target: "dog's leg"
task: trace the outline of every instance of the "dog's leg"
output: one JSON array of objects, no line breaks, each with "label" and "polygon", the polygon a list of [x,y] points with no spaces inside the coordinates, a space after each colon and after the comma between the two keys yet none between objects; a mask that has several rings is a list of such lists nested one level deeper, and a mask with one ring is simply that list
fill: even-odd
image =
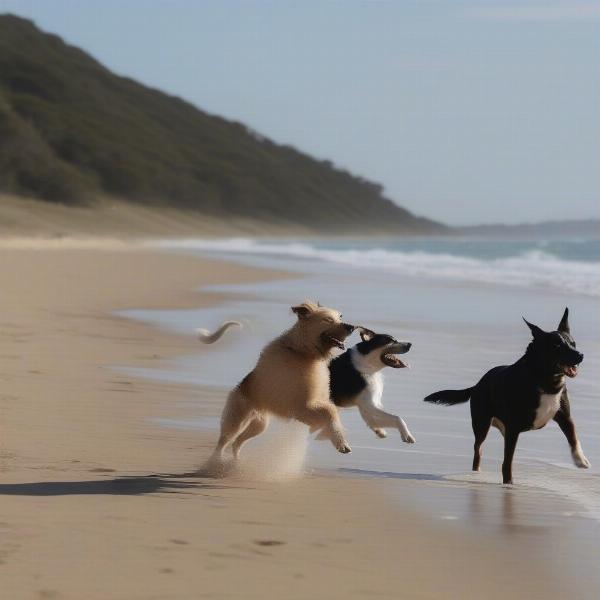
[{"label": "dog's leg", "polygon": [[504,437],[505,433],[505,428],[504,423],[500,420],[498,418],[494,417],[492,420],[491,424],[498,430],[503,437]]},{"label": "dog's leg", "polygon": [[591,465],[589,461],[583,453],[580,442],[577,436],[574,423],[570,415],[561,409],[555,414],[554,419],[562,430],[570,446],[573,461],[576,466],[580,468],[589,468]]},{"label": "dog's leg", "polygon": [[367,426],[370,429],[375,433],[377,437],[383,439],[387,437],[387,432],[382,428],[375,425],[369,421],[367,415],[359,408],[359,413]]},{"label": "dog's leg", "polygon": [[221,461],[223,457],[223,452],[235,439],[248,423],[252,415],[250,408],[240,389],[236,388],[230,394],[221,419],[221,431],[219,439],[211,457],[211,461]]},{"label": "dog's leg", "polygon": [[489,410],[489,402],[488,393],[480,391],[479,386],[475,386],[472,391],[470,405],[471,420],[473,432],[475,437],[474,448],[474,453],[472,467],[472,471],[479,471],[481,462],[481,447],[486,438],[493,421],[492,415]]},{"label": "dog's leg", "polygon": [[487,436],[491,425],[491,419],[480,419],[476,420],[472,420],[473,431],[475,436],[474,449],[474,455],[472,467],[472,471],[480,471],[481,455],[481,447]]},{"label": "dog's leg", "polygon": [[359,401],[358,406],[360,414],[369,427],[377,433],[377,429],[386,427],[398,429],[400,433],[403,442],[410,443],[415,443],[415,439],[410,432],[404,420],[397,416],[389,413],[374,405],[363,401]]},{"label": "dog's leg", "polygon": [[323,405],[307,406],[295,413],[294,417],[301,422],[307,424],[312,431],[321,430],[318,439],[326,438],[330,440],[337,450],[342,453],[350,453],[351,449],[346,440],[341,422],[336,407],[332,404],[328,404]]},{"label": "dog's leg", "polygon": [[238,459],[241,448],[248,440],[261,434],[267,427],[269,422],[268,414],[264,413],[258,415],[250,421],[250,422],[242,432],[238,436],[232,444],[232,448],[234,459]]},{"label": "dog's leg", "polygon": [[512,473],[512,463],[519,435],[519,432],[512,429],[507,428],[505,433],[504,456],[504,460],[502,465],[503,483],[506,484],[513,484]]}]

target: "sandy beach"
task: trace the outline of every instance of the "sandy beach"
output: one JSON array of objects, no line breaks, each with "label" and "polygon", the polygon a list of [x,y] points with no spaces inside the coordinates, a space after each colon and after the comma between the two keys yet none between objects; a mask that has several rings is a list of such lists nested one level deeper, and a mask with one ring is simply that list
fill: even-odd
[{"label": "sandy beach", "polygon": [[[473,528],[458,527],[415,510],[420,498],[437,510],[467,493],[460,487],[438,487],[419,482],[314,472],[292,481],[264,481],[257,477],[214,479],[194,474],[210,452],[215,433],[165,429],[152,420],[167,416],[218,416],[223,405],[225,391],[132,378],[112,370],[111,366],[154,367],[173,357],[204,352],[192,336],[180,336],[113,315],[113,311],[135,308],[190,308],[220,303],[224,296],[195,290],[208,284],[244,283],[285,277],[289,274],[128,246],[97,243],[48,245],[38,242],[34,248],[4,246],[0,251],[2,325],[0,339],[2,389],[0,395],[0,588],[7,599],[80,599],[313,598],[594,598],[597,591],[580,576],[593,564],[579,559],[580,573],[562,555],[577,536],[562,523],[523,523],[515,514],[520,505],[546,501],[532,491],[523,494],[498,486],[483,486],[472,504]],[[489,517],[496,508],[501,516]]]}]

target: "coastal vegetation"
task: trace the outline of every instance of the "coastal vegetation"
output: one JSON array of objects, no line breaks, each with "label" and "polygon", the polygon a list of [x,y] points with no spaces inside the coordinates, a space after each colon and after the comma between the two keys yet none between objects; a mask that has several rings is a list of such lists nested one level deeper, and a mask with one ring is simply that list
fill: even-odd
[{"label": "coastal vegetation", "polygon": [[440,224],[416,216],[385,197],[381,186],[333,165],[330,161],[318,160],[287,145],[278,144],[239,123],[206,113],[186,101],[113,73],[83,51],[64,42],[60,37],[40,31],[31,21],[10,15],[0,15],[0,192],[68,205],[93,205],[99,197],[111,197],[131,203],[174,208],[221,218],[237,217],[278,224],[298,224],[315,230],[340,231],[434,232],[444,230]]}]

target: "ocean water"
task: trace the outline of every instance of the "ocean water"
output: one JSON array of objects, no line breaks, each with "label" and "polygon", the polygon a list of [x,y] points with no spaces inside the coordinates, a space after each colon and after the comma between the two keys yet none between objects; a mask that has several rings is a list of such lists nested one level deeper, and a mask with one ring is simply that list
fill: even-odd
[{"label": "ocean water", "polygon": [[[517,449],[514,474],[519,485],[537,488],[575,502],[580,515],[600,519],[600,366],[600,242],[580,240],[529,243],[477,240],[347,240],[332,242],[298,240],[266,241],[234,239],[163,241],[158,245],[177,251],[293,271],[297,278],[256,284],[203,289],[231,292],[231,300],[216,308],[180,311],[128,311],[123,314],[191,334],[195,327],[215,328],[224,319],[242,320],[244,329],[230,332],[215,345],[158,369],[134,371],[138,375],[215,386],[224,393],[251,369],[262,346],[294,321],[288,307],[308,297],[342,310],[345,319],[414,343],[407,357],[411,369],[385,370],[384,407],[404,418],[418,442],[412,446],[402,443],[397,432],[389,430],[387,439],[380,440],[364,426],[356,410],[344,410],[342,416],[353,451],[349,456],[338,455],[328,442],[309,441],[308,466],[403,479],[441,481],[449,485],[472,486],[478,483],[498,484],[501,480],[502,437],[492,428],[484,446],[483,473],[470,473],[473,440],[468,405],[441,407],[423,403],[422,398],[436,389],[468,387],[493,365],[514,363],[529,342],[529,332],[522,320],[523,316],[547,330],[555,329],[566,305],[571,309],[571,329],[585,358],[577,378],[569,381],[572,410],[584,450],[593,467],[587,471],[574,468],[565,438],[553,422],[540,431],[523,433]],[[174,419],[163,422],[164,426],[218,429],[218,420],[200,417],[183,422]]]},{"label": "ocean water", "polygon": [[468,238],[446,238],[355,240],[314,241],[290,240],[286,242],[238,238],[222,240],[180,240],[163,242],[165,247],[216,253],[222,252],[263,262],[291,263],[295,260],[325,262],[340,266],[348,266],[399,275],[423,277],[434,280],[455,281],[548,289],[600,297],[600,239],[517,241],[488,240]]}]

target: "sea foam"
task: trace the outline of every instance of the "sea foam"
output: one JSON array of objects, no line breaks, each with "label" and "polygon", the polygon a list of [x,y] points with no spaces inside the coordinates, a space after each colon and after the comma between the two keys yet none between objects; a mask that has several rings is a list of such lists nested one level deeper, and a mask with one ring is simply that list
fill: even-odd
[{"label": "sea foam", "polygon": [[397,274],[441,280],[512,286],[544,288],[596,297],[600,296],[600,261],[567,260],[545,250],[541,242],[536,248],[518,252],[513,255],[486,259],[479,257],[443,252],[425,251],[421,249],[402,250],[379,247],[336,248],[324,247],[306,242],[270,242],[241,238],[215,240],[189,239],[177,240],[166,240],[158,243],[163,247],[221,254],[268,256],[292,259],[317,260],[356,269],[366,269],[391,272]]}]

